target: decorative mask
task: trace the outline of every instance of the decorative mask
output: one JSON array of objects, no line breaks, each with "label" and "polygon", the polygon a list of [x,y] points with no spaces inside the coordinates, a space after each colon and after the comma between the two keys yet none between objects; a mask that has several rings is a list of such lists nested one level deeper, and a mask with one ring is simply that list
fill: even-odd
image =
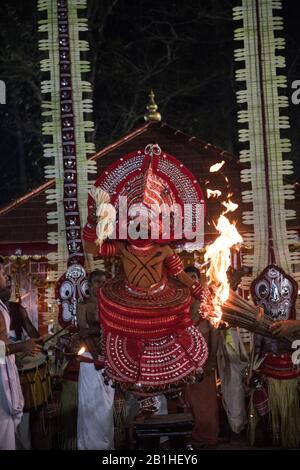
[{"label": "decorative mask", "polygon": [[58,317],[60,325],[64,326],[76,322],[76,314],[78,302],[83,300],[88,297],[88,282],[87,282],[85,269],[81,265],[75,264],[69,267],[64,275],[59,280],[56,287],[56,298],[58,299],[59,307],[59,315]]},{"label": "decorative mask", "polygon": [[251,286],[251,292],[253,300],[256,305],[260,305],[264,307],[266,314],[272,317],[273,320],[285,320],[295,318],[295,303],[297,294],[298,286],[295,280],[284,272],[282,269],[275,265],[269,265],[253,282]]}]

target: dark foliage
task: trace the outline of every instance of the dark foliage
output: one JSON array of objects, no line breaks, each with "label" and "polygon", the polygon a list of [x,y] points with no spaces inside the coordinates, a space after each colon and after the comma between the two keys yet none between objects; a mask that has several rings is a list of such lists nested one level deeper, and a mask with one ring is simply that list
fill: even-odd
[{"label": "dark foliage", "polygon": [[[89,76],[94,88],[94,118],[96,127],[94,139],[98,150],[142,123],[149,89],[153,87],[163,120],[170,125],[238,154],[235,90],[233,51],[234,47],[233,36],[232,7],[236,4],[236,0],[164,0],[88,0],[89,31],[88,36],[91,47],[89,55],[93,69]],[[0,137],[1,141],[0,178],[0,206],[45,181],[43,173],[41,122],[41,99],[37,24],[38,14],[35,0],[2,0],[0,4],[0,79],[7,83],[7,105],[0,105]],[[300,77],[300,31],[298,27],[299,0],[285,0],[284,4],[285,34],[287,42],[287,62],[289,86],[286,93],[291,96],[291,83]],[[292,156],[299,174],[300,129],[300,106],[291,105],[290,110],[292,127],[290,134],[293,145]]]}]

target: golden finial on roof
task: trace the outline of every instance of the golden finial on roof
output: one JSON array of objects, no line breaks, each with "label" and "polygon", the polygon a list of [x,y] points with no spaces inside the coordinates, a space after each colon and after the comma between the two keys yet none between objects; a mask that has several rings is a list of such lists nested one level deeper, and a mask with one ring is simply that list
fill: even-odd
[{"label": "golden finial on roof", "polygon": [[153,90],[151,88],[149,95],[148,95],[150,99],[148,104],[146,107],[147,111],[144,116],[145,121],[150,122],[157,121],[161,121],[161,114],[157,111],[158,107],[154,100],[155,95],[154,94]]}]

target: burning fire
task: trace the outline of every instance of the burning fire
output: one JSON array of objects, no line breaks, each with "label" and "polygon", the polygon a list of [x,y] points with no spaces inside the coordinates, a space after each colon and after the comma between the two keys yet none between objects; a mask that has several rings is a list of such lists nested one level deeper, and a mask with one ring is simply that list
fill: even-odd
[{"label": "burning fire", "polygon": [[227,271],[231,263],[231,257],[230,248],[237,244],[242,243],[243,239],[237,230],[235,224],[231,223],[225,215],[228,212],[235,211],[238,205],[229,201],[222,204],[226,207],[226,211],[219,217],[216,228],[220,234],[214,242],[207,247],[204,257],[205,262],[210,262],[210,266],[206,274],[208,280],[208,284],[215,288],[214,297],[212,300],[214,311],[214,316],[209,319],[216,327],[219,323],[222,316],[222,312],[221,305],[229,298],[230,287],[227,276]]},{"label": "burning fire", "polygon": [[218,172],[222,167],[225,163],[225,161],[221,161],[221,162],[215,164],[211,166],[209,170],[211,173],[214,172]]},{"label": "burning fire", "polygon": [[234,203],[230,200],[222,202],[222,205],[225,206],[226,210],[223,214],[224,215],[229,212],[233,212],[238,208],[238,204]]},{"label": "burning fire", "polygon": [[213,190],[207,189],[207,197],[210,198],[210,197],[215,198],[217,198],[223,193],[219,190]]},{"label": "burning fire", "polygon": [[84,352],[86,351],[86,348],[85,347],[81,347],[77,354],[77,355],[81,355],[85,353]]}]

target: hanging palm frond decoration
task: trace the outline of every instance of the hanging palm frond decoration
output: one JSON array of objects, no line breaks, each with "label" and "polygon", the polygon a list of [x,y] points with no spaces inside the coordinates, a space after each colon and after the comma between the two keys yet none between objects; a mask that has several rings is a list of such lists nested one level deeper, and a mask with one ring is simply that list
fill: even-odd
[{"label": "hanging palm frond decoration", "polygon": [[242,5],[233,9],[233,19],[242,23],[235,31],[235,40],[242,43],[242,47],[235,50],[235,61],[243,63],[243,68],[236,72],[236,82],[242,82],[243,88],[237,92],[237,102],[243,106],[238,113],[238,121],[242,125],[239,134],[239,139],[246,147],[240,152],[240,160],[250,166],[242,171],[241,180],[245,185],[245,189],[242,193],[242,201],[253,208],[243,211],[243,223],[249,226],[249,233],[244,235],[244,242],[253,247],[252,253],[243,255],[243,264],[252,268],[252,276],[244,277],[242,288],[248,291],[252,280],[270,263],[275,263],[292,275],[296,280],[300,281],[300,272],[295,272],[300,261],[300,254],[291,252],[290,247],[298,237],[296,231],[288,229],[287,222],[296,217],[295,211],[287,205],[294,198],[294,185],[284,183],[285,176],[293,174],[293,165],[291,160],[285,158],[290,149],[290,142],[283,132],[289,128],[289,118],[282,114],[282,109],[288,107],[288,98],[281,93],[286,87],[286,78],[280,70],[285,67],[285,59],[282,54],[285,47],[285,40],[277,35],[283,28],[283,21],[277,12],[282,8],[280,0],[242,0]]},{"label": "hanging palm frond decoration", "polygon": [[45,175],[47,179],[55,179],[55,188],[47,189],[47,203],[55,208],[48,213],[48,223],[57,229],[49,232],[48,241],[57,249],[48,255],[49,262],[56,265],[51,274],[51,280],[57,280],[65,271],[68,265],[76,263],[83,265],[85,260],[81,237],[81,221],[86,219],[86,202],[88,192],[93,182],[88,180],[88,173],[96,173],[96,166],[95,162],[87,160],[87,154],[94,152],[94,145],[87,141],[87,132],[93,131],[93,122],[86,119],[86,115],[92,112],[92,101],[88,95],[91,91],[91,84],[83,79],[83,74],[90,70],[90,65],[88,61],[81,58],[81,53],[88,50],[88,43],[80,38],[80,33],[87,30],[87,19],[78,16],[78,11],[86,8],[86,0],[39,0],[38,8],[43,17],[39,22],[39,31],[41,35],[39,47],[44,56],[41,62],[41,71],[48,74],[47,78],[42,82],[41,87],[44,98],[42,105],[43,127],[43,134],[46,141],[44,145],[44,155],[49,162],[45,168]]}]

